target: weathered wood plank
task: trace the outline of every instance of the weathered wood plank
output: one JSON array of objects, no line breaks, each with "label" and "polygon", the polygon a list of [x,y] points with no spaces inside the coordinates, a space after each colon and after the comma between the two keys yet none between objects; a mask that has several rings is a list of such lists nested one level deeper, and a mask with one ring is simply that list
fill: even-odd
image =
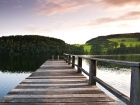
[{"label": "weathered wood plank", "polygon": [[65,94],[63,94],[59,95],[61,94],[55,95],[21,95],[17,94],[19,95],[14,94],[16,95],[12,95],[8,94],[10,95],[5,96],[5,100],[6,99],[10,98],[8,99],[15,98],[64,98],[68,97],[66,98],[70,97],[74,97],[72,98],[78,97],[76,98],[89,97],[94,97],[92,98],[97,97],[99,97],[97,98],[102,97],[109,97],[105,94],[67,94],[69,95]]},{"label": "weathered wood plank", "polygon": [[82,75],[80,76],[32,76],[25,78],[28,79],[63,79],[76,78],[86,78],[82,76]]},{"label": "weathered wood plank", "polygon": [[[82,102],[80,103],[47,103],[47,105],[120,105],[114,102]],[[0,105],[25,105],[25,103],[24,103],[18,102],[20,103],[0,103]],[[26,105],[46,105],[46,103],[45,102],[39,103],[29,102],[31,103],[26,103]]]},{"label": "weathered wood plank", "polygon": [[81,79],[76,78],[78,79],[26,79],[22,82],[59,82],[63,81],[61,82],[65,81],[63,82],[76,81],[87,81],[87,79],[85,78],[81,78],[83,79],[79,78]]},{"label": "weathered wood plank", "polygon": [[114,102],[114,100],[110,98],[102,97],[98,98],[100,97],[95,97],[94,99],[90,97],[88,98],[84,98],[86,97],[82,98],[36,98],[38,99],[34,98],[36,99],[32,98],[27,98],[29,99],[22,98],[18,99],[20,98],[16,98],[8,99],[2,102],[32,102],[36,103],[39,102],[54,103],[58,103],[62,102],[63,103],[76,102],[76,103],[83,102],[83,101],[86,102]]},{"label": "weathered wood plank", "polygon": [[50,81],[46,82],[33,82],[27,81],[29,82],[22,82],[22,84],[61,84],[65,83],[63,84],[75,83],[75,84],[78,83],[85,83],[89,81],[59,81],[55,82],[57,81],[53,82],[48,82]]},{"label": "weathered wood plank", "polygon": [[99,94],[104,93],[100,90],[96,90],[92,91],[94,90],[79,91],[71,91],[63,90],[57,91],[53,90],[43,91],[42,90],[36,91],[26,91],[28,90],[24,91],[26,89],[22,90],[24,89],[20,90],[19,88],[19,91],[15,91],[13,90],[8,93],[9,94],[19,94],[24,95],[28,94],[37,95],[46,95],[51,94],[49,95],[56,94]]}]

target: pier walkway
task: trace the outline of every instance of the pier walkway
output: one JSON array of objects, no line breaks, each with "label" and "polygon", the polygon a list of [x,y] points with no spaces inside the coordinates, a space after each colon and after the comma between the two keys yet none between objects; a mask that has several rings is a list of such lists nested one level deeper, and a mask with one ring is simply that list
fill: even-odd
[{"label": "pier walkway", "polygon": [[95,85],[89,85],[89,80],[84,76],[80,73],[65,62],[65,61],[60,60],[58,61],[47,61],[39,68],[33,73],[12,90],[5,96],[0,104],[1,105],[120,105],[117,102],[108,96]]}]

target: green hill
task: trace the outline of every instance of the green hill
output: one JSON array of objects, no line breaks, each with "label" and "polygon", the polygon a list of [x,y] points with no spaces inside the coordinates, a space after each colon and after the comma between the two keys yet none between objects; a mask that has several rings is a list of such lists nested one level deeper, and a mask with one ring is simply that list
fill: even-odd
[{"label": "green hill", "polygon": [[74,44],[74,46],[76,46],[81,47],[79,46],[83,47],[85,54],[89,54],[90,53],[91,45],[89,44]]},{"label": "green hill", "polygon": [[93,38],[86,42],[86,44],[88,44],[92,45],[90,52],[90,54],[125,54],[136,53],[140,53],[140,51],[137,49],[140,49],[139,46],[140,48],[140,33],[127,33],[125,34],[117,34],[104,36],[100,36],[95,38]]},{"label": "green hill", "polygon": [[64,51],[66,53],[79,54],[83,54],[84,50],[80,47],[76,47],[68,44],[66,43],[62,40],[50,37],[41,36],[37,35],[17,35],[15,36],[10,36],[0,37],[0,55],[45,55],[49,56],[56,55],[63,55]]}]

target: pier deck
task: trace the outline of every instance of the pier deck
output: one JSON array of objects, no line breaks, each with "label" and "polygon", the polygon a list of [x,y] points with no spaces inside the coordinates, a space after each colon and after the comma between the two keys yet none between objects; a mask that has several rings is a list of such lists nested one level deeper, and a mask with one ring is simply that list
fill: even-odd
[{"label": "pier deck", "polygon": [[77,73],[77,71],[63,61],[46,61],[44,64],[28,77],[24,80],[6,95],[0,103],[0,105],[119,105],[117,102],[108,96],[102,91],[97,87],[92,85],[88,85],[88,79],[81,74],[82,73]]}]

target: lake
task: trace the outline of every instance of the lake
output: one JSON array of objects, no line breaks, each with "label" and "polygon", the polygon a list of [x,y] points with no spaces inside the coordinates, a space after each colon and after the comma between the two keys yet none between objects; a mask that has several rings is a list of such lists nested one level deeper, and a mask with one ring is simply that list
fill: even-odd
[{"label": "lake", "polygon": [[1,56],[0,59],[0,99],[2,99],[2,97],[6,95],[9,91],[15,87],[22,81],[27,77],[33,72],[39,68],[40,66],[41,65],[46,61],[48,57],[44,56]]},{"label": "lake", "polygon": [[[47,57],[41,56],[20,56],[16,56],[14,57],[1,57],[0,60],[0,99],[5,95],[12,89],[17,85],[23,80],[27,77],[34,71],[38,68],[39,68],[41,64],[47,60]],[[102,62],[98,62],[97,77],[104,81],[116,89],[128,96],[130,96],[130,81],[131,77],[130,72],[131,72],[130,67],[125,66],[121,65],[110,64]],[[100,58],[111,59],[122,60],[129,61],[133,61],[140,62],[140,55],[112,55],[108,56],[104,55],[105,56],[89,56],[92,57]],[[96,85],[100,88],[107,94],[116,100],[122,105],[126,105],[112,95],[102,87],[98,84]],[[84,69],[88,71],[89,67],[88,69],[89,61],[87,60],[83,60],[82,64]]]}]

